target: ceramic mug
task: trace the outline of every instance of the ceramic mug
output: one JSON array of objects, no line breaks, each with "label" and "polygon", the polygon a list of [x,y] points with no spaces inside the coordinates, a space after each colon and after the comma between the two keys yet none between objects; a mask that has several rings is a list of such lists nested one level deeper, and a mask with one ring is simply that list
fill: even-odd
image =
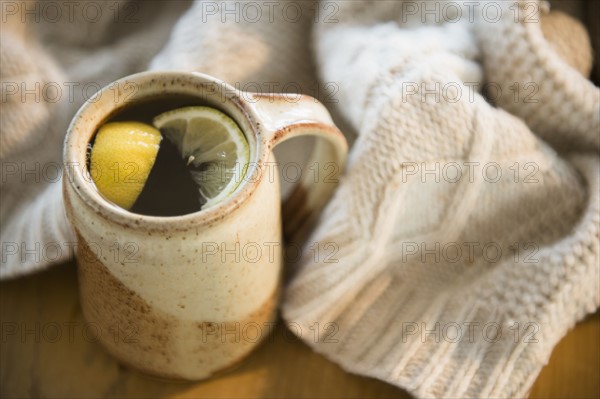
[{"label": "ceramic mug", "polygon": [[[191,380],[203,379],[237,364],[266,336],[274,321],[280,288],[282,263],[282,223],[279,180],[268,178],[268,167],[275,163],[272,150],[278,143],[300,135],[313,135],[322,140],[316,140],[309,163],[323,169],[334,164],[334,176],[316,178],[316,173],[305,173],[284,207],[287,213],[286,228],[292,232],[304,230],[331,194],[335,186],[335,177],[345,161],[347,145],[342,133],[336,128],[324,106],[311,97],[295,95],[258,94],[240,91],[217,79],[198,73],[176,72],[146,72],[124,78],[106,87],[82,106],[69,126],[64,147],[65,176],[63,190],[67,215],[78,237],[77,256],[81,302],[85,319],[96,327],[100,341],[120,361],[145,372],[164,377]],[[146,100],[179,95],[194,99],[194,103],[215,107],[232,117],[244,132],[250,146],[250,163],[245,177],[232,195],[221,203],[199,212],[173,217],[158,217],[132,213],[109,202],[95,189],[86,166],[86,150],[95,133],[111,116],[129,106]]]}]

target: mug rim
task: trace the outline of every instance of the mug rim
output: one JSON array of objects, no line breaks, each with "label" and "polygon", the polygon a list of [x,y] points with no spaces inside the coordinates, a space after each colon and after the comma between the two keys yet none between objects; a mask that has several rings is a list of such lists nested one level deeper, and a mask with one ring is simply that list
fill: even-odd
[{"label": "mug rim", "polygon": [[[64,142],[63,155],[63,179],[82,200],[86,205],[105,218],[120,225],[152,231],[184,231],[213,223],[231,214],[248,200],[257,187],[262,178],[249,181],[246,176],[253,176],[258,171],[260,177],[264,172],[264,165],[270,149],[258,117],[243,97],[243,93],[227,83],[215,77],[198,72],[176,71],[147,71],[126,76],[107,84],[94,96],[86,101],[75,114],[68,127]],[[140,100],[158,95],[162,93],[189,95],[202,99],[220,96],[220,103],[226,105],[229,110],[236,110],[235,115],[227,112],[237,123],[247,139],[254,138],[254,146],[250,145],[250,156],[249,167],[237,188],[223,201],[207,209],[175,216],[157,216],[135,213],[120,207],[104,197],[95,186],[89,177],[84,177],[84,170],[88,169],[86,159],[87,145],[99,128],[115,111],[125,108],[127,103],[108,100],[108,106],[100,101],[116,86],[117,91],[131,83],[143,87],[147,85],[148,92],[132,98],[131,100]],[[209,85],[217,85],[217,92],[202,96],[196,91],[206,89]],[[151,93],[156,87],[165,89],[161,92]],[[93,120],[89,119],[94,113],[98,113]],[[108,111],[101,112],[103,104]],[[83,139],[86,145],[80,146]],[[95,101],[91,101],[93,97],[99,98]],[[166,87],[170,83],[172,87]]]}]

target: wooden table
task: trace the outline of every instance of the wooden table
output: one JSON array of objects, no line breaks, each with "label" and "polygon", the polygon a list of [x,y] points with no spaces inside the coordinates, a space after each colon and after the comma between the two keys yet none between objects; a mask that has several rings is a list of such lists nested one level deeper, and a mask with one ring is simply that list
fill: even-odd
[{"label": "wooden table", "polygon": [[[197,398],[202,397],[257,397],[409,398],[407,393],[383,382],[346,373],[335,364],[312,352],[309,347],[293,337],[281,326],[274,331],[274,335],[234,371],[208,381],[196,383],[179,383],[154,379],[122,367],[95,342],[94,331],[86,327],[78,301],[76,269],[73,264],[65,264],[33,276],[0,283],[0,303],[2,327],[0,397],[88,398],[113,397],[141,398],[150,397]],[[579,323],[557,346],[548,365],[542,371],[531,393],[533,398],[600,398],[600,312]]]}]

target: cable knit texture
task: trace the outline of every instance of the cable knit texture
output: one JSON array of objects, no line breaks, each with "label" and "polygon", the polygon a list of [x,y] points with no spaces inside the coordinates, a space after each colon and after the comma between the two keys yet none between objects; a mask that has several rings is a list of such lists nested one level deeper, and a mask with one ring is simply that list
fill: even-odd
[{"label": "cable knit texture", "polygon": [[600,125],[600,92],[590,81],[583,79],[577,70],[569,66],[547,42],[540,28],[540,18],[525,11],[530,3],[522,2],[521,12],[517,13],[518,18],[515,22],[515,13],[510,9],[512,2],[498,2],[502,7],[502,18],[494,23],[483,20],[477,26],[477,35],[481,42],[483,65],[489,81],[494,82],[501,88],[503,93],[511,93],[510,86],[516,84],[524,91],[528,89],[527,93],[536,93],[531,96],[524,94],[516,97],[505,94],[499,97],[497,102],[499,106],[524,119],[532,129],[544,139],[564,149],[600,150],[600,135],[597,130]]},{"label": "cable knit texture", "polygon": [[[553,348],[570,327],[600,306],[600,161],[600,91],[583,74],[589,72],[590,51],[587,37],[569,46],[567,37],[547,32],[584,31],[562,18],[542,18],[549,12],[546,2],[491,2],[503,7],[497,20],[493,13],[482,14],[483,2],[471,17],[467,4],[439,2],[440,14],[425,13],[423,2],[365,1],[334,2],[335,8],[301,1],[302,18],[292,21],[277,13],[254,22],[207,14],[203,3],[172,9],[147,1],[141,9],[146,18],[156,18],[152,30],[139,23],[128,31],[115,20],[88,26],[81,20],[72,27],[38,24],[29,38],[18,28],[2,34],[2,82],[103,82],[147,68],[203,71],[245,88],[282,90],[290,83],[311,96],[318,84],[331,83],[337,90],[331,109],[337,122],[358,134],[339,188],[324,211],[289,282],[282,307],[284,318],[307,331],[320,331],[317,341],[313,334],[301,334],[307,344],[348,371],[378,378],[401,387],[418,397],[506,397],[526,395]],[[34,259],[19,251],[52,242],[64,243],[75,240],[62,211],[61,185],[11,175],[2,178],[2,279],[41,269],[68,257]],[[2,165],[60,162],[60,143],[69,120],[83,100],[27,102],[3,94],[1,149]],[[151,10],[162,6],[160,19]]]}]

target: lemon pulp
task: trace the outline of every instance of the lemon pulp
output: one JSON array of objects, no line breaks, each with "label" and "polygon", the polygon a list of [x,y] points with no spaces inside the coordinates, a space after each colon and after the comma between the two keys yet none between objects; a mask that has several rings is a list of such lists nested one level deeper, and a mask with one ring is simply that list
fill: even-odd
[{"label": "lemon pulp", "polygon": [[141,192],[155,162],[162,137],[159,131],[152,126],[139,122],[111,122],[101,126],[96,135],[90,157],[90,174],[99,192],[109,200],[121,207],[130,210]]}]

